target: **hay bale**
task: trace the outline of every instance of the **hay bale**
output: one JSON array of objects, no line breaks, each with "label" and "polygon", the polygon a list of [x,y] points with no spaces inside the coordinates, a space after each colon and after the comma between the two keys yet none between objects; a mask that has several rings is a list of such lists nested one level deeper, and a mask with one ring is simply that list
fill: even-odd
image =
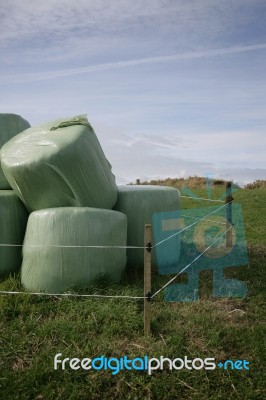
[{"label": "hay bale", "polygon": [[[120,280],[126,264],[126,248],[92,248],[83,246],[126,246],[127,217],[121,213],[109,210],[104,210],[92,208],[70,208],[66,207],[42,210],[34,212],[30,215],[27,227],[23,249],[22,282],[26,289],[32,291],[45,291],[49,293],[62,292],[72,288],[87,288],[100,276],[115,282]],[[80,247],[67,247],[69,246],[82,246]]]},{"label": "hay bale", "polygon": [[[174,188],[163,186],[142,185],[130,186],[118,186],[118,200],[114,209],[127,215],[128,220],[127,243],[128,246],[144,246],[144,228],[145,224],[152,224],[152,217],[153,213],[178,210],[180,206],[180,195],[178,190]],[[144,259],[144,249],[127,249],[127,264],[131,267],[143,267]],[[152,252],[152,264],[157,266],[155,249]],[[179,237],[177,237],[176,241],[179,241]]]},{"label": "hay bale", "polygon": [[0,227],[0,276],[6,275],[10,273],[18,271],[21,266],[22,256],[22,246],[4,246],[5,244],[10,245],[22,245],[24,237],[28,216],[28,214],[24,206],[12,190],[0,190],[0,218],[1,222]]},{"label": "hay bale", "polygon": [[[24,119],[20,116],[15,114],[7,113],[0,113],[0,148],[13,137],[19,133],[30,127],[29,122]],[[11,187],[8,182],[4,174],[0,164],[0,190],[11,189]]]},{"label": "hay bale", "polygon": [[3,146],[1,153],[2,167],[11,186],[30,211],[56,207],[93,207],[111,209],[115,204],[117,197],[117,189],[114,176],[111,171],[111,167],[105,156],[93,129],[85,116],[79,116],[68,120],[59,120],[31,128],[18,135]]}]

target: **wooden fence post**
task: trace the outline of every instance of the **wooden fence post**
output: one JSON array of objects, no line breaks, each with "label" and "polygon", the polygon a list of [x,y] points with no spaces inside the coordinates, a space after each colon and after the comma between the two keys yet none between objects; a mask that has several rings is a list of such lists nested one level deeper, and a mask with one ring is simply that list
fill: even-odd
[{"label": "wooden fence post", "polygon": [[144,254],[144,297],[145,295],[144,304],[144,335],[150,335],[151,317],[151,303],[150,299],[151,291],[151,225],[146,223],[144,233],[144,247],[145,245]]},{"label": "wooden fence post", "polygon": [[226,247],[232,247],[233,245],[233,235],[232,228],[230,229],[228,228],[232,227],[232,203],[233,199],[232,194],[232,184],[231,182],[227,182],[226,185],[226,196],[225,203],[227,204],[226,209]]}]

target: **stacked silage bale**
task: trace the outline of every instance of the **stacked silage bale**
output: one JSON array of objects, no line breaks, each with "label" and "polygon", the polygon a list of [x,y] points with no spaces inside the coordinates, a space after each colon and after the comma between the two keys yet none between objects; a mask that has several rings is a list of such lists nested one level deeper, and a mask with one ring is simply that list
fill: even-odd
[{"label": "stacked silage bale", "polygon": [[33,127],[16,136],[3,146],[1,153],[2,168],[11,186],[30,212],[46,208],[59,207],[93,207],[111,209],[115,205],[117,198],[117,189],[114,176],[111,171],[111,167],[105,156],[94,131],[85,116],[78,116],[68,120],[63,119]]},{"label": "stacked silage bale", "polygon": [[87,288],[98,278],[104,277],[111,281],[116,282],[120,280],[126,264],[126,249],[127,219],[124,214],[111,210],[82,207],[63,207],[35,211],[30,215],[23,250],[22,283],[29,290],[46,291],[52,293],[58,293],[70,288]]},{"label": "stacked silage bale", "polygon": [[[126,214],[128,220],[127,243],[128,246],[135,246],[139,247],[144,246],[144,230],[145,224],[152,224],[152,217],[154,213],[159,213],[178,210],[180,207],[180,194],[178,189],[164,186],[140,185],[130,185],[126,186],[118,186],[118,200],[115,207],[116,210]],[[144,253],[143,249],[128,248],[127,253],[127,263],[129,267],[142,267],[143,269],[144,257]],[[180,252],[180,239],[179,235],[176,235],[174,241],[176,260],[178,260]],[[156,257],[156,252],[154,248],[152,251],[152,264],[157,266]],[[153,245],[155,244],[154,237],[153,239]]]},{"label": "stacked silage bale", "polygon": [[111,210],[117,199],[117,189],[114,176],[93,129],[85,116],[79,116],[68,119],[61,119],[30,128],[10,140],[1,150],[2,167],[8,182],[31,214],[29,218],[23,247],[22,282],[26,289],[35,291],[60,292],[73,288],[89,287],[98,278],[103,277],[116,282],[120,280],[126,264],[126,248],[127,219],[124,214]]},{"label": "stacked silage bale", "polygon": [[[6,143],[13,137],[19,133],[30,127],[29,122],[24,119],[20,116],[15,114],[7,113],[0,113],[0,151],[2,146]],[[0,190],[12,189],[6,178],[4,174],[0,164]]]},{"label": "stacked silage bale", "polygon": [[22,247],[28,216],[28,214],[24,206],[16,195],[13,190],[0,190],[0,219],[1,223],[0,230],[0,278],[9,274],[10,273],[18,271],[21,267],[22,255]]},{"label": "stacked silage bale", "polygon": [[[24,237],[28,215],[26,209],[10,186],[4,175],[0,164],[0,278],[13,272],[18,271],[21,265],[22,244]],[[22,131],[30,127],[30,124],[20,116],[15,114],[0,114],[0,148],[13,137]]]}]

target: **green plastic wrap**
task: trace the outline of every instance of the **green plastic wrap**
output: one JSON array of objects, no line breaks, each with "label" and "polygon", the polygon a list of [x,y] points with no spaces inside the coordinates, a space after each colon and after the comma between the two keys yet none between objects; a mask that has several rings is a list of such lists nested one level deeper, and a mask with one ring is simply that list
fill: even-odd
[{"label": "green plastic wrap", "polygon": [[[20,116],[15,114],[5,113],[4,114],[0,113],[0,148],[13,137],[19,133],[30,127],[29,122],[24,119]],[[8,182],[4,174],[0,164],[0,189],[12,189]]]},{"label": "green plastic wrap", "polygon": [[3,170],[11,186],[26,206],[29,211],[58,207],[93,207],[110,209],[115,205],[117,198],[117,189],[110,165],[105,156],[93,129],[85,116],[78,116],[69,120],[63,119],[31,128],[16,136],[3,146],[1,153],[1,161]]},{"label": "green plastic wrap", "polygon": [[50,293],[57,293],[66,291],[72,288],[85,288],[90,287],[94,280],[101,276],[118,283],[126,266],[126,248],[103,248],[99,247],[93,248],[83,246],[126,246],[127,219],[124,214],[110,210],[106,210],[91,208],[83,208],[69,207],[49,209],[33,212],[29,218],[23,248],[23,260],[21,273],[22,283],[28,291],[44,291]]},{"label": "green plastic wrap", "polygon": [[[178,190],[174,188],[162,186],[139,185],[135,186],[128,185],[130,186],[118,186],[118,200],[115,209],[127,215],[128,221],[127,242],[128,246],[144,246],[144,228],[145,224],[152,224],[152,217],[153,213],[178,210],[180,206],[180,194]],[[127,265],[131,267],[143,267],[144,259],[144,249],[128,249],[127,254]],[[155,250],[153,248],[152,253],[152,264],[157,266]]]},{"label": "green plastic wrap", "polygon": [[24,206],[12,190],[0,190],[0,263],[0,276],[2,277],[12,272],[16,272],[21,267],[22,255],[22,247],[28,216],[28,214]]}]

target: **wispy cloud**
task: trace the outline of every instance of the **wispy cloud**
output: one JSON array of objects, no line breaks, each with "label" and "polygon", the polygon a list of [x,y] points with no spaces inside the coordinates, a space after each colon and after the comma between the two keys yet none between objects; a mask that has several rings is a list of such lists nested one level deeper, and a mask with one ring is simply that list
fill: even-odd
[{"label": "wispy cloud", "polygon": [[117,69],[143,65],[178,61],[185,60],[190,60],[208,57],[222,56],[232,54],[261,50],[266,50],[266,43],[262,43],[258,44],[245,46],[239,46],[219,49],[215,49],[204,51],[183,53],[181,54],[166,55],[155,57],[150,57],[110,63],[106,63],[75,68],[45,72],[16,74],[1,76],[2,83],[32,82],[52,79],[95,72]]}]

